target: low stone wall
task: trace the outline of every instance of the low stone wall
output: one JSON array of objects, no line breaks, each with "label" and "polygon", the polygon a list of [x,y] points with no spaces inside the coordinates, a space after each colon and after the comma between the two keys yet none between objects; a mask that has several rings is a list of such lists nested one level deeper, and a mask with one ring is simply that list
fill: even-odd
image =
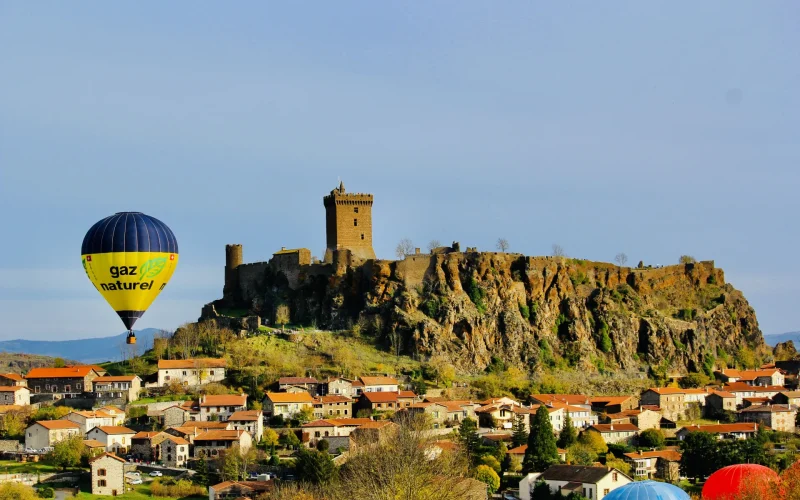
[{"label": "low stone wall", "polygon": [[22,445],[19,441],[13,440],[0,440],[0,452],[14,452],[22,450]]}]

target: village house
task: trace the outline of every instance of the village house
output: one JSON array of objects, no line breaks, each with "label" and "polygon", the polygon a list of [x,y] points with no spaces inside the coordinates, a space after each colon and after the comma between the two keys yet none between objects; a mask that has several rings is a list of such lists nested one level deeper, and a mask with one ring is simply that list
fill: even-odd
[{"label": "village house", "polygon": [[271,393],[267,392],[263,404],[263,410],[266,415],[273,416],[282,416],[285,418],[290,418],[307,408],[312,411],[314,401],[310,394],[306,392],[294,393]]},{"label": "village house", "polygon": [[353,398],[358,397],[363,391],[364,384],[357,380],[352,380],[340,377],[330,378],[327,384],[327,394],[332,395],[341,395]]},{"label": "village house", "polygon": [[126,454],[130,448],[134,436],[136,432],[124,426],[100,426],[93,428],[86,433],[87,439],[94,439],[106,445],[106,451],[113,452],[117,454]]},{"label": "village house", "polygon": [[800,391],[783,391],[776,394],[772,397],[772,402],[778,404],[794,405],[795,406],[800,407]]},{"label": "village house", "polygon": [[538,405],[542,404],[547,405],[559,404],[576,406],[591,410],[592,405],[589,396],[570,394],[532,394],[530,397],[531,404]]},{"label": "village house", "polygon": [[722,387],[723,391],[733,394],[736,398],[736,403],[737,407],[743,407],[745,399],[759,397],[772,398],[780,392],[784,392],[786,389],[781,386],[752,386],[742,382],[733,382]]},{"label": "village house", "polygon": [[781,371],[773,367],[772,369],[746,370],[724,369],[719,373],[721,381],[728,383],[732,383],[741,382],[753,386],[785,386],[785,377]]},{"label": "village house", "polygon": [[26,406],[30,405],[30,391],[26,386],[14,385],[12,386],[0,386],[0,405],[11,405]]},{"label": "village house", "polygon": [[611,414],[606,415],[603,423],[610,424],[632,424],[637,426],[640,431],[648,429],[659,429],[661,426],[661,413],[647,408],[642,409],[626,410],[619,413]]},{"label": "village house", "polygon": [[316,396],[313,403],[314,411],[314,418],[335,417],[348,417],[352,416],[353,400],[349,397],[341,395]]},{"label": "village house", "polygon": [[725,411],[734,412],[736,411],[736,396],[731,393],[723,391],[713,391],[706,397],[704,411],[705,415],[710,418],[716,418],[716,416]]},{"label": "village house", "polygon": [[57,443],[72,436],[81,435],[80,427],[76,423],[66,420],[45,420],[32,423],[26,430],[25,439],[25,447],[31,449],[39,450],[48,447],[52,447]]},{"label": "village house", "polygon": [[95,378],[93,382],[95,397],[100,400],[110,400],[121,399],[126,403],[135,401],[139,398],[139,394],[141,389],[141,379],[135,375],[123,375],[121,376],[103,376]]},{"label": "village house", "polygon": [[105,445],[98,441],[91,439],[84,439],[83,442],[85,447],[88,449],[90,457],[95,457],[105,452]]},{"label": "village house", "polygon": [[0,386],[20,386],[27,387],[27,380],[21,375],[14,373],[4,373],[0,375]]},{"label": "village house", "polygon": [[125,494],[125,479],[124,470],[125,460],[111,453],[104,453],[91,460],[90,464],[91,468],[91,490],[93,495],[117,496]]},{"label": "village house", "polygon": [[356,429],[353,429],[349,436],[349,444],[348,448],[351,452],[355,451],[360,447],[368,446],[383,441],[392,432],[398,428],[398,425],[388,420],[381,421],[370,421],[358,426]]},{"label": "village house", "polygon": [[192,417],[192,414],[190,410],[181,405],[175,405],[164,409],[161,413],[162,427],[167,428],[181,425],[185,422],[197,419]]},{"label": "village house", "polygon": [[273,490],[274,486],[272,481],[248,481],[244,482],[230,481],[226,481],[209,487],[209,500],[228,500],[243,499],[260,498]]},{"label": "village house", "polygon": [[163,463],[165,467],[180,468],[185,468],[186,464],[190,457],[189,442],[183,438],[166,433],[160,433],[155,440],[155,454],[158,460]]},{"label": "village house", "polygon": [[758,432],[758,423],[734,423],[732,424],[691,425],[683,427],[677,431],[676,436],[680,441],[684,440],[689,433],[698,431],[707,432],[716,435],[718,439],[745,439],[754,435]]},{"label": "village house", "polygon": [[232,424],[228,422],[208,422],[188,421],[190,422],[185,422],[183,426],[167,428],[164,432],[179,437],[186,439],[190,444],[194,444],[194,438],[211,430],[233,430]]},{"label": "village house", "polygon": [[586,432],[596,432],[601,435],[605,443],[610,444],[631,444],[639,432],[639,428],[633,424],[597,424],[587,428]]},{"label": "village house", "polygon": [[434,429],[442,428],[447,420],[447,408],[443,403],[425,402],[418,402],[412,404],[403,410],[412,415],[424,414],[428,416],[428,419]]},{"label": "village house", "polygon": [[249,433],[256,443],[260,442],[264,433],[264,427],[263,414],[261,410],[245,410],[235,412],[226,420],[234,430],[243,430]]},{"label": "village house", "polygon": [[86,393],[92,393],[92,381],[101,375],[91,366],[75,366],[59,368],[34,368],[27,373],[26,377],[31,394],[42,394],[51,395],[56,399],[81,397]]},{"label": "village house", "polygon": [[738,422],[754,422],[768,427],[775,431],[794,433],[797,414],[798,410],[796,406],[780,404],[767,404],[759,406],[751,406],[738,411]]},{"label": "village house", "polygon": [[311,377],[281,377],[278,382],[279,386],[279,391],[284,392],[288,392],[289,388],[301,388],[303,389],[313,396],[320,396],[326,394],[327,384],[320,382],[315,378]]},{"label": "village house", "polygon": [[624,453],[624,460],[631,464],[631,473],[637,479],[657,479],[669,482],[675,482],[679,481],[680,472],[679,470],[681,455],[678,451],[670,450],[657,450],[655,451],[641,451],[628,453]]},{"label": "village house", "polygon": [[193,440],[194,446],[194,459],[203,456],[213,459],[217,458],[221,453],[229,449],[236,444],[239,444],[240,450],[245,451],[249,449],[252,445],[252,438],[248,432],[241,430],[210,430],[196,436]]},{"label": "village house", "polygon": [[527,474],[519,483],[519,495],[521,500],[532,500],[532,490],[539,481],[545,482],[550,489],[551,493],[566,496],[573,492],[582,495],[590,500],[601,500],[612,491],[632,482],[632,478],[614,468],[587,466],[563,465],[553,465],[542,473],[536,472]]},{"label": "village house", "polygon": [[353,409],[358,414],[359,412],[378,413],[390,411],[395,411],[408,407],[416,401],[416,394],[410,391],[389,392],[387,391],[376,391],[374,392],[366,392],[362,393],[357,402],[353,405]]},{"label": "village house", "polygon": [[209,358],[203,358],[199,359],[175,360],[158,360],[158,387],[164,387],[177,381],[184,386],[196,386],[203,385],[214,382],[220,382],[224,380],[225,376],[226,363],[225,359]]},{"label": "village house", "polygon": [[686,414],[687,406],[684,389],[672,388],[650,388],[641,395],[641,406],[649,405],[659,407],[661,412],[662,416],[670,420],[682,420]]},{"label": "village house", "polygon": [[303,436],[302,441],[306,443],[310,446],[315,446],[317,441],[321,438],[334,437],[344,437],[349,436],[356,428],[373,421],[369,418],[338,418],[334,419],[322,419],[307,423],[302,426],[302,430]]},{"label": "village house", "polygon": [[398,392],[399,388],[399,383],[394,377],[384,376],[361,376],[359,379],[363,386],[362,392]]},{"label": "village house", "polygon": [[132,436],[131,439],[130,453],[134,458],[147,461],[153,460],[155,457],[155,445],[152,440],[157,436],[165,433],[154,431],[141,431]]},{"label": "village house", "polygon": [[[524,457],[526,453],[528,445],[524,444],[517,447],[509,449],[507,453],[520,464],[524,461]],[[567,458],[567,450],[561,448],[557,448],[558,457],[561,462],[566,462]]]},{"label": "village house", "polygon": [[[510,430],[518,418],[521,418],[525,424],[526,429],[529,429],[529,416],[533,410],[526,407],[501,403],[482,406],[474,410],[480,427]],[[551,423],[555,424],[554,419],[554,415],[558,416],[557,420],[561,423],[563,419],[564,414],[563,410],[552,409],[548,408],[551,418]]]},{"label": "village house", "polygon": [[[572,426],[578,429],[584,429],[590,426],[598,423],[598,416],[593,413],[591,409],[588,409],[583,406],[577,406],[558,402],[554,402],[547,406],[564,410],[564,419],[567,415],[571,418]],[[563,420],[561,426],[563,429]]]},{"label": "village house", "polygon": [[90,430],[96,427],[107,426],[117,426],[124,423],[124,415],[114,415],[102,410],[93,410],[89,411],[73,411],[61,418],[77,423],[80,427],[82,434],[85,434]]},{"label": "village house", "polygon": [[616,413],[637,408],[640,404],[639,398],[635,396],[594,396],[589,398],[592,411],[600,413]]},{"label": "village house", "polygon": [[204,395],[200,397],[199,404],[201,421],[217,420],[224,421],[235,412],[247,410],[247,394],[241,394],[239,395]]}]

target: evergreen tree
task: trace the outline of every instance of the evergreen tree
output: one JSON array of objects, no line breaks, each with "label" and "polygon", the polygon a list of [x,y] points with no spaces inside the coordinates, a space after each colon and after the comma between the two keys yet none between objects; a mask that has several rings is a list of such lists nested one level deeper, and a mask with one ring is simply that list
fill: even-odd
[{"label": "evergreen tree", "polygon": [[471,465],[476,458],[476,452],[480,444],[480,438],[477,431],[477,424],[475,420],[470,418],[464,418],[459,427],[459,438],[463,446]]},{"label": "evergreen tree", "polygon": [[196,463],[196,473],[193,478],[196,483],[204,486],[209,486],[208,468],[204,453],[203,455],[202,453]]},{"label": "evergreen tree", "polygon": [[526,428],[524,415],[519,414],[516,417],[515,421],[513,425],[512,434],[512,439],[513,447],[517,447],[523,445],[527,443],[529,434]]},{"label": "evergreen tree", "polygon": [[337,468],[328,452],[302,447],[297,454],[295,462],[295,469],[300,479],[313,484],[322,484],[331,480],[336,473]]},{"label": "evergreen tree", "polygon": [[566,416],[561,432],[560,430],[557,446],[565,450],[577,442],[577,431],[573,425],[571,418],[567,412]]},{"label": "evergreen tree", "polygon": [[549,417],[549,413],[545,405],[540,405],[536,413],[531,420],[528,442],[528,447],[526,451],[523,466],[523,472],[542,472],[552,465],[558,463],[559,459],[554,432]]}]

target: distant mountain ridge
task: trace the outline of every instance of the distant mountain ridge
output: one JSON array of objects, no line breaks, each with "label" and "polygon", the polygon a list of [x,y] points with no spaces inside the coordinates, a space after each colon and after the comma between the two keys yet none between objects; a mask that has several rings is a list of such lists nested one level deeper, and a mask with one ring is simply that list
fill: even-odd
[{"label": "distant mountain ridge", "polygon": [[778,334],[765,335],[764,339],[767,344],[772,347],[776,346],[778,343],[785,342],[791,340],[793,341],[796,347],[800,347],[800,331],[795,331],[793,332],[789,332]]},{"label": "distant mountain ridge", "polygon": [[[70,359],[84,363],[97,363],[107,361],[120,361],[123,357],[122,345],[124,346],[127,332],[108,337],[57,341],[46,341],[17,339],[6,341],[0,341],[0,352],[15,353],[21,353]],[[147,350],[152,348],[154,336],[158,329],[149,328],[135,331],[137,339],[137,353],[141,354]]]}]

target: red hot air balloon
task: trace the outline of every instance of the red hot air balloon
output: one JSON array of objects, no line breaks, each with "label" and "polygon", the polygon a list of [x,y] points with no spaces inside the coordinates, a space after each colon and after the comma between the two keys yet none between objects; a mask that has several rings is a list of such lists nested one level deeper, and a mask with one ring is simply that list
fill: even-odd
[{"label": "red hot air balloon", "polygon": [[702,500],[733,500],[741,493],[746,491],[761,495],[764,499],[770,498],[770,490],[773,484],[779,480],[778,474],[770,468],[755,464],[737,464],[722,468],[709,476],[702,490]]}]

